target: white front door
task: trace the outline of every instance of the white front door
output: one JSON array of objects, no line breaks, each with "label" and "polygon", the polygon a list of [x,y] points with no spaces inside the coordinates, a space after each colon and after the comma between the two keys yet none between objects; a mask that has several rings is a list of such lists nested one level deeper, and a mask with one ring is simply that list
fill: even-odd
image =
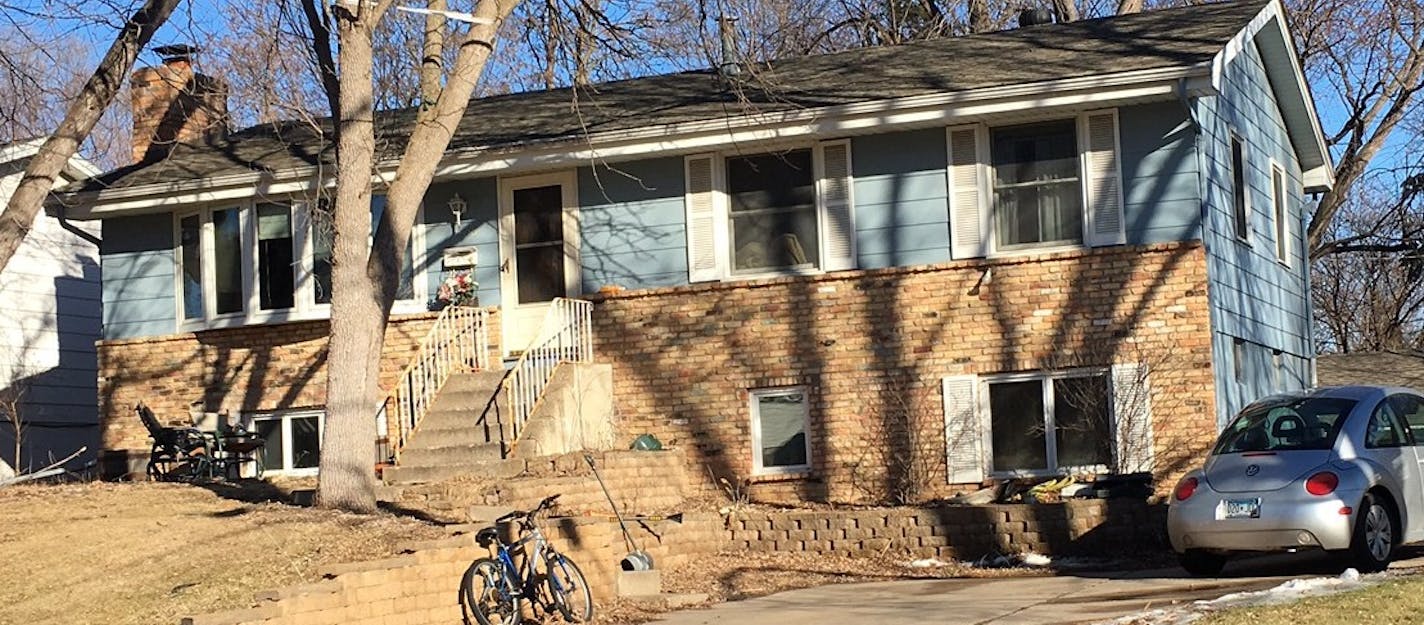
[{"label": "white front door", "polygon": [[501,179],[500,214],[500,252],[503,348],[505,354],[525,351],[536,340],[549,304],[554,298],[577,296],[580,292],[579,231],[574,172]]}]

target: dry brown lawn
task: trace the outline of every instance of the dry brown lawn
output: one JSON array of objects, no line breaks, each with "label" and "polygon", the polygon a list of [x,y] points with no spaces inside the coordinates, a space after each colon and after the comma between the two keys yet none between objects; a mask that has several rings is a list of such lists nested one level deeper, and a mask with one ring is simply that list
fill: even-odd
[{"label": "dry brown lawn", "polygon": [[181,616],[249,606],[253,592],[316,580],[322,565],[382,558],[395,553],[401,543],[445,536],[441,528],[410,519],[384,515],[366,517],[269,503],[249,503],[223,498],[203,488],[189,485],[136,483],[125,484],[94,483],[51,486],[19,486],[0,491],[0,624],[30,625],[123,624],[176,624]]}]

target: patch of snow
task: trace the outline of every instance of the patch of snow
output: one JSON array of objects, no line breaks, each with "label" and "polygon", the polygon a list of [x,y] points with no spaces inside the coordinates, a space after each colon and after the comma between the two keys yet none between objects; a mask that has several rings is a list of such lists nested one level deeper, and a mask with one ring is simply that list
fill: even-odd
[{"label": "patch of snow", "polygon": [[918,559],[910,562],[909,566],[913,568],[932,568],[948,566],[951,564],[934,558],[928,558],[926,559]]},{"label": "patch of snow", "polygon": [[1048,567],[1054,562],[1050,557],[1040,554],[1029,552],[1019,554],[1018,559],[1022,565],[1030,567]]},{"label": "patch of snow", "polygon": [[1300,578],[1287,581],[1273,588],[1257,591],[1232,593],[1210,600],[1201,600],[1179,606],[1149,610],[1103,622],[1098,625],[1188,625],[1212,613],[1230,608],[1283,604],[1298,601],[1308,597],[1329,595],[1365,587],[1381,581],[1384,574],[1362,576],[1356,569],[1350,568],[1337,577]]},{"label": "patch of snow", "polygon": [[11,478],[16,476],[15,472],[6,461],[0,458],[0,480]]}]

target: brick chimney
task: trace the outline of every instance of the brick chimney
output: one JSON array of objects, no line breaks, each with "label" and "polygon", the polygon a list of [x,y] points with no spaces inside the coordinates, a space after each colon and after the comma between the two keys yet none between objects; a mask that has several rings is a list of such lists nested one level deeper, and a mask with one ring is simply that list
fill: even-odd
[{"label": "brick chimney", "polygon": [[177,143],[192,144],[210,142],[225,137],[228,129],[227,97],[229,88],[222,80],[194,72],[192,60],[199,48],[187,45],[168,45],[153,49],[164,58],[161,66],[140,69],[134,72],[131,83],[133,127],[132,150],[134,162],[158,160],[166,156]]}]

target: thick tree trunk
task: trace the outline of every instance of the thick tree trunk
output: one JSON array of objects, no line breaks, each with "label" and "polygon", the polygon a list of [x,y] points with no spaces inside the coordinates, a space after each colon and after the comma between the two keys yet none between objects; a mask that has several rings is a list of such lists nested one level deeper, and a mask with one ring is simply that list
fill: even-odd
[{"label": "thick tree trunk", "polygon": [[379,365],[386,318],[380,303],[379,285],[366,274],[370,235],[371,178],[375,156],[373,93],[372,28],[358,19],[338,19],[338,53],[341,82],[339,102],[339,155],[335,206],[330,335],[327,359],[327,401],[318,489],[320,506],[359,512],[372,512],[376,509],[374,472]]},{"label": "thick tree trunk", "polygon": [[[327,411],[319,487],[320,505],[365,513],[375,509],[373,459],[377,405],[380,400],[379,367],[387,321],[395,299],[403,254],[419,207],[492,50],[496,25],[475,25],[461,43],[457,57],[432,106],[423,107],[387,194],[387,207],[375,233],[373,245],[368,248],[372,173],[375,162],[371,28],[343,20],[340,24],[340,129],[335,220],[337,234],[333,252],[333,293],[328,364]],[[473,14],[499,22],[508,16],[517,0],[483,0]]]},{"label": "thick tree trunk", "polygon": [[1053,0],[1053,6],[1058,22],[1063,23],[1076,21],[1080,18],[1076,0]]},{"label": "thick tree trunk", "polygon": [[[497,25],[476,25],[460,43],[457,55],[434,106],[422,111],[388,190],[386,218],[379,224],[368,274],[377,277],[381,286],[381,305],[387,314],[391,308],[397,291],[400,263],[417,213],[447,147],[463,115],[476,84],[487,63],[492,49]],[[517,0],[485,0],[476,5],[475,16],[502,22],[517,4]]]},{"label": "thick tree trunk", "polygon": [[1123,15],[1143,12],[1143,0],[1119,0],[1118,4],[1117,15]]},{"label": "thick tree trunk", "polygon": [[[441,89],[441,78],[443,74],[444,35],[446,27],[446,19],[443,15],[432,13],[427,15],[425,21],[420,80],[422,103],[422,108],[432,106],[438,97]],[[427,7],[433,11],[444,11],[447,7],[446,0],[429,0]]]},{"label": "thick tree trunk", "polygon": [[988,4],[988,0],[968,0],[968,11],[970,32],[975,33],[982,33],[990,31],[992,27],[989,14]]},{"label": "thick tree trunk", "polygon": [[0,270],[8,265],[66,165],[101,118],[130,72],[138,54],[148,43],[157,29],[166,21],[181,0],[147,0],[144,5],[129,18],[94,73],[71,104],[57,129],[51,134],[28,164],[26,171],[0,218]]}]

